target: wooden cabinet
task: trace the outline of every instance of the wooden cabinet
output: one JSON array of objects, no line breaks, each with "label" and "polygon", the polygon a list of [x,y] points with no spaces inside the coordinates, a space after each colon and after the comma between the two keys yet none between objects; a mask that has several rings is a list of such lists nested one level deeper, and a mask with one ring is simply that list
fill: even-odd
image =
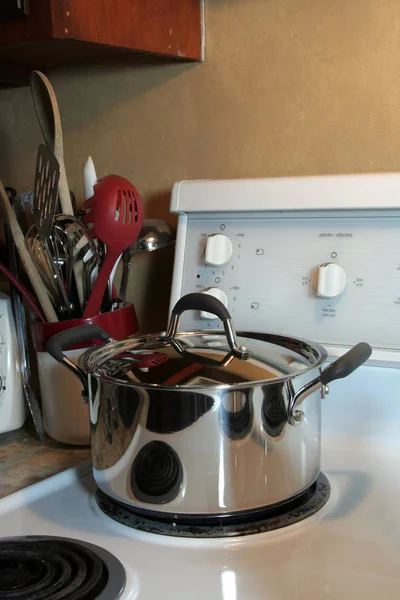
[{"label": "wooden cabinet", "polygon": [[[116,56],[129,52],[148,53],[178,58],[184,60],[200,60],[202,49],[202,0],[29,0],[29,15],[7,17],[0,2],[0,79],[12,81],[13,77],[17,80],[31,69],[93,61],[100,58]],[[8,7],[14,3],[19,6],[18,0],[9,0]]]}]

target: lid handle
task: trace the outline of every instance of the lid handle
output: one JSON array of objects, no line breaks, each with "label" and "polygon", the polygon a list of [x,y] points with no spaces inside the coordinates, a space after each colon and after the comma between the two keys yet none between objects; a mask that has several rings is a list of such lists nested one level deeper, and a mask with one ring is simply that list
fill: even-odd
[{"label": "lid handle", "polygon": [[208,294],[200,293],[191,293],[180,298],[173,309],[171,314],[171,318],[166,336],[177,343],[173,344],[180,352],[180,344],[174,339],[177,334],[180,318],[183,312],[190,310],[195,310],[209,312],[216,315],[222,321],[229,346],[234,356],[242,360],[248,359],[250,355],[249,351],[246,347],[238,345],[235,332],[233,328],[231,318],[229,312],[222,302],[216,298]]},{"label": "lid handle", "polygon": [[232,319],[227,309],[223,303],[215,297],[209,294],[201,293],[190,293],[179,299],[172,311],[172,315],[180,316],[184,312],[190,310],[195,310],[207,312],[214,314],[223,322]]}]

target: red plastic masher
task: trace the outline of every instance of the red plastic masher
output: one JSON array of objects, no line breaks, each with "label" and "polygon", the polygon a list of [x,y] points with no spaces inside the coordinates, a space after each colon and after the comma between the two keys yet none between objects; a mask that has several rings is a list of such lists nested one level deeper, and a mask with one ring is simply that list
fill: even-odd
[{"label": "red plastic masher", "polygon": [[99,313],[107,284],[114,266],[120,255],[133,243],[137,240],[142,226],[143,216],[143,210],[140,197],[136,189],[129,181],[122,177],[114,175],[109,175],[98,181],[94,186],[94,195],[85,202],[84,206],[88,211],[84,217],[83,222],[94,225],[90,231],[93,237],[98,239],[106,245],[107,250],[106,255],[84,311],[83,318],[90,318]]}]

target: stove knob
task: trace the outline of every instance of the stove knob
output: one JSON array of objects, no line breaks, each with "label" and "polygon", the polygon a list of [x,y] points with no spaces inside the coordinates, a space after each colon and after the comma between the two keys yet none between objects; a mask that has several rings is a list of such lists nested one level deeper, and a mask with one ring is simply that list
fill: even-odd
[{"label": "stove knob", "polygon": [[[228,305],[228,300],[227,296],[224,291],[218,288],[207,288],[200,293],[208,294],[215,297],[223,303],[226,308]],[[200,316],[201,319],[209,320],[218,319],[217,316],[209,312],[201,311]]]},{"label": "stove knob", "polygon": [[230,259],[232,255],[233,249],[231,240],[227,236],[220,234],[212,234],[207,237],[205,249],[205,265],[220,266],[226,264]]},{"label": "stove knob", "polygon": [[320,265],[316,271],[314,279],[314,285],[317,297],[326,298],[332,298],[340,295],[346,287],[346,273],[340,266],[334,263],[325,263]]}]

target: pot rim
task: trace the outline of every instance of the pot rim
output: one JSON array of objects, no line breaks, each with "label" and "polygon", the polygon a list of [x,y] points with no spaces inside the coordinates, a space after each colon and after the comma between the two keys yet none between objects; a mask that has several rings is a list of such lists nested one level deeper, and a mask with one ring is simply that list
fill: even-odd
[{"label": "pot rim", "polygon": [[[303,370],[272,378],[228,384],[217,384],[208,386],[200,385],[169,385],[137,381],[137,382],[124,380],[97,372],[90,368],[88,364],[88,360],[93,353],[99,350],[98,346],[90,349],[84,353],[79,358],[79,365],[87,375],[93,376],[100,380],[130,388],[151,389],[156,389],[162,391],[185,391],[189,392],[203,390],[212,391],[245,389],[251,387],[256,386],[282,383],[307,374],[319,367],[326,361],[328,354],[325,348],[321,345],[303,338],[267,333],[238,331],[237,335],[241,337],[247,337],[262,341],[274,343],[283,347],[289,348],[293,344],[299,348],[303,346],[305,356],[305,349],[308,348],[308,353],[316,356],[315,362]],[[223,331],[218,329],[204,331],[200,330],[196,330],[184,332],[179,332],[179,336],[203,335],[224,335]],[[148,336],[131,336],[137,339],[138,345],[151,337],[155,337],[161,334],[151,334]],[[300,354],[298,349],[295,350]]]}]

